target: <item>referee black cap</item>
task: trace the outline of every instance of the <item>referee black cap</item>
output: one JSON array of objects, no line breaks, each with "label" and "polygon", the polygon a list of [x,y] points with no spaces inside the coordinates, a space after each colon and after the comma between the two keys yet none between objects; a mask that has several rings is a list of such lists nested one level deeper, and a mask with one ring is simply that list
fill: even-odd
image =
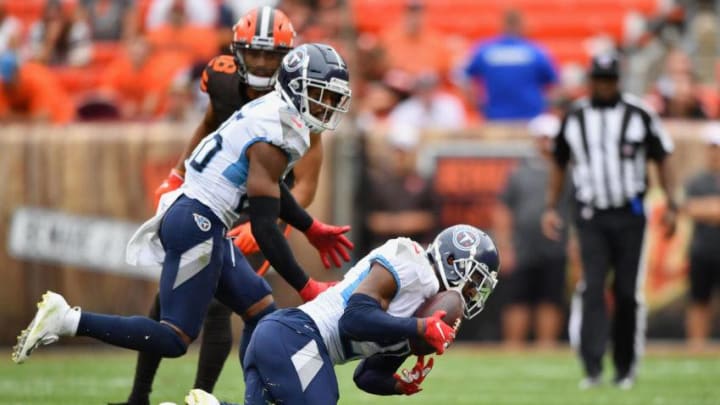
[{"label": "referee black cap", "polygon": [[605,53],[593,57],[590,72],[590,76],[593,78],[619,78],[620,71],[618,58],[616,54],[612,53]]}]

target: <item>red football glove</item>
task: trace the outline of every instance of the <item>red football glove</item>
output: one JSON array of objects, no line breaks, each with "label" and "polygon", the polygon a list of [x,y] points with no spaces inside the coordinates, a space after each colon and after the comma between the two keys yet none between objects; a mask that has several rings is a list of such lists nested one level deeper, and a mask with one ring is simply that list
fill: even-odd
[{"label": "red football glove", "polygon": [[320,282],[310,278],[305,286],[299,292],[299,293],[304,303],[310,301],[319,295],[319,294],[338,283],[337,281],[324,282]]},{"label": "red football glove", "polygon": [[168,176],[159,187],[155,190],[154,199],[154,206],[158,207],[161,196],[166,193],[178,189],[184,182],[184,177],[178,170],[173,168],[170,172]]},{"label": "red football glove", "polygon": [[328,258],[329,255],[335,266],[340,267],[341,263],[338,257],[338,253],[346,261],[350,261],[350,257],[346,249],[353,249],[354,245],[343,234],[350,230],[350,226],[341,226],[341,227],[325,224],[315,219],[311,226],[304,232],[310,242],[318,251],[321,257],[322,262],[325,268],[330,268],[330,264]]},{"label": "red football glove", "polygon": [[426,325],[423,337],[426,341],[428,343],[435,348],[437,354],[443,354],[446,348],[454,341],[456,330],[451,326],[445,323],[442,319],[446,314],[446,311],[439,311],[434,312],[431,317],[425,318]]},{"label": "red football glove", "polygon": [[233,242],[240,250],[246,256],[254,254],[260,251],[260,249],[251,231],[251,222],[247,222],[237,226],[228,232],[226,236],[233,238]]},{"label": "red football glove", "polygon": [[433,368],[434,361],[431,357],[426,364],[424,361],[424,356],[418,356],[418,360],[414,367],[411,370],[403,369],[400,374],[396,373],[393,376],[396,381],[396,388],[401,394],[408,395],[412,395],[422,391],[420,385]]}]

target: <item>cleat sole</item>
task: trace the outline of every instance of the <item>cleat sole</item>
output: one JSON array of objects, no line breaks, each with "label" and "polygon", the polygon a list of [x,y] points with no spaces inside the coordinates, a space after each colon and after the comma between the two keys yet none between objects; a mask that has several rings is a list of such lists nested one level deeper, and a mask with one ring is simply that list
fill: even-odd
[{"label": "cleat sole", "polygon": [[57,311],[57,307],[47,312],[42,310],[48,305],[48,301],[50,297],[49,291],[42,295],[41,299],[37,304],[38,311],[33,319],[27,328],[23,330],[17,338],[17,344],[13,347],[12,358],[13,362],[17,364],[22,364],[40,344],[49,344],[57,341],[57,337],[53,336],[33,336],[34,342],[28,347],[28,338],[34,334],[44,326],[46,320]]}]

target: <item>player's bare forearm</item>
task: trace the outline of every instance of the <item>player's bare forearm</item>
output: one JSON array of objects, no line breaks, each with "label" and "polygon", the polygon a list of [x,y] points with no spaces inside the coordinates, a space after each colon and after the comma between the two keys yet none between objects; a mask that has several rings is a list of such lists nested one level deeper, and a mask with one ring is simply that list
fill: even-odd
[{"label": "player's bare forearm", "polygon": [[303,207],[306,208],[311,204],[314,199],[315,194],[316,190],[317,184],[311,185],[306,183],[298,182],[297,181],[291,190],[292,194],[297,203]]},{"label": "player's bare forearm", "polygon": [[203,138],[216,129],[214,116],[214,112],[211,105],[209,105],[203,118],[200,123],[196,128],[189,142],[187,143],[183,152],[176,164],[175,168],[180,174],[184,175],[185,171],[185,162]]},{"label": "player's bare forearm", "polygon": [[295,183],[291,191],[294,198],[301,206],[307,208],[313,201],[316,193],[323,157],[323,153],[321,139],[321,134],[312,134],[310,147],[304,156],[298,162],[294,167]]}]

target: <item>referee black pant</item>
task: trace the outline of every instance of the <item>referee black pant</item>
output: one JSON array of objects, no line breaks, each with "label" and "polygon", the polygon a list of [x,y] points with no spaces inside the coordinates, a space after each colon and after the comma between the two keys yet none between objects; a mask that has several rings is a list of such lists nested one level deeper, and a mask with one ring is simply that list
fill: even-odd
[{"label": "referee black pant", "polygon": [[[570,322],[570,332],[571,342],[579,351],[587,376],[596,377],[602,373],[602,359],[606,349],[608,337],[612,336],[613,359],[617,379],[634,375],[636,362],[642,354],[644,346],[646,314],[643,289],[645,274],[645,261],[642,257],[646,221],[644,215],[635,213],[628,207],[616,209],[590,211],[586,208],[576,220],[583,267],[583,276],[578,285],[575,295]],[[611,332],[605,294],[609,272],[613,269],[612,288],[614,300],[614,312]]]}]

